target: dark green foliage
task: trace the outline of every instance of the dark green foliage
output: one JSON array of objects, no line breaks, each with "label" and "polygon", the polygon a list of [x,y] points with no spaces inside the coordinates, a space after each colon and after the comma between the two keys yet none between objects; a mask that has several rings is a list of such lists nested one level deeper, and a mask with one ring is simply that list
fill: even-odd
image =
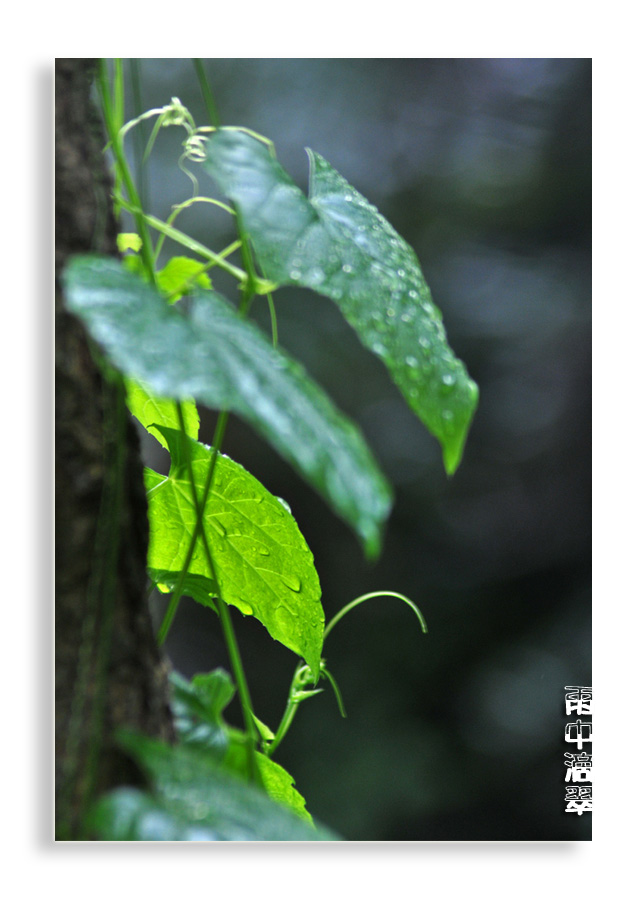
[{"label": "dark green foliage", "polygon": [[[146,469],[150,538],[147,573],[159,590],[174,592],[168,612],[173,615],[181,594],[188,594],[220,615],[244,718],[244,731],[226,725],[222,713],[236,691],[232,678],[220,669],[189,681],[173,676],[173,710],[179,743],[176,747],[127,732],[119,742],[149,776],[150,791],[119,790],[103,798],[91,813],[90,827],[102,840],[335,840],[335,835],[315,827],[291,776],[270,757],[289,728],[299,702],[315,695],[318,678],[327,679],[341,697],[323,659],[324,625],[320,583],[311,553],[286,502],[272,495],[244,467],[220,453],[223,427],[210,447],[198,441],[199,418],[195,402],[241,417],[269,442],[355,531],[370,558],[380,553],[383,526],[390,512],[391,490],[357,426],[345,417],[298,363],[245,318],[254,292],[269,293],[281,285],[302,285],[333,300],[368,349],[381,358],[412,409],[441,443],[446,471],[451,475],[459,465],[479,390],[448,346],[439,310],[434,306],[413,251],[377,211],[321,157],[311,152],[311,195],[307,198],[278,164],[267,142],[236,129],[220,129],[206,139],[176,99],[157,120],[186,127],[189,160],[202,161],[235,209],[245,272],[177,231],[140,211],[115,130],[110,134],[141,238],[128,234],[121,246],[142,253],[122,261],[96,256],[77,257],[64,275],[68,308],[81,318],[110,364],[124,377],[130,411],[171,453],[169,476]],[[252,709],[226,605],[256,617],[274,638],[301,658],[278,733],[257,720]],[[242,301],[239,310],[212,289],[210,279],[196,260],[179,256],[157,271],[146,222],[205,258],[205,269],[221,263],[241,281]],[[376,594],[368,594],[348,605],[332,624],[351,607]]]}]

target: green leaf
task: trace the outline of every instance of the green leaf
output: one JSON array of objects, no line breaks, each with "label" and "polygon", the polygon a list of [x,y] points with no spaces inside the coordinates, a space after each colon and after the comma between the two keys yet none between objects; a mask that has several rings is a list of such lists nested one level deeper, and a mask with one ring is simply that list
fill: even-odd
[{"label": "green leaf", "polygon": [[[157,424],[178,429],[180,425],[174,399],[159,398],[145,385],[130,378],[124,377],[127,405],[130,411],[148,431],[150,425]],[[198,439],[200,419],[195,403],[191,401],[182,401],[182,408],[186,431],[191,438]],[[168,446],[164,437],[155,429],[151,434],[168,450]]]},{"label": "green leaf", "polygon": [[[305,805],[305,800],[295,787],[295,782],[291,775],[280,765],[259,751],[255,755],[260,776],[266,793],[276,802],[290,809],[303,820],[312,825],[313,820]],[[245,740],[239,740],[235,738],[231,742],[223,761],[223,767],[240,775],[243,779],[248,779],[250,770],[248,751]]]},{"label": "green leaf", "polygon": [[268,742],[274,740],[275,736],[274,732],[262,721],[253,713],[252,717],[255,724],[258,730],[261,739]]},{"label": "green leaf", "polygon": [[320,156],[310,150],[310,198],[306,198],[262,142],[238,130],[220,129],[208,140],[206,169],[226,195],[235,202],[265,277],[282,285],[303,285],[334,300],[365,346],[383,361],[407,402],[442,446],[445,468],[452,475],[461,460],[466,437],[478,400],[478,389],[448,345],[439,310],[434,305],[414,251],[368,201]]},{"label": "green leaf", "polygon": [[157,272],[157,281],[159,289],[174,303],[195,288],[211,289],[212,285],[210,278],[202,269],[202,262],[186,257],[178,256],[170,259],[162,270]]},{"label": "green leaf", "polygon": [[217,840],[216,833],[213,829],[199,826],[195,821],[192,824],[167,809],[160,799],[146,792],[133,788],[118,788],[100,798],[87,817],[86,826],[91,836],[103,841],[162,841],[199,840],[208,841]]},{"label": "green leaf", "polygon": [[382,527],[391,506],[391,491],[376,464],[358,428],[336,409],[325,393],[310,379],[301,366],[280,350],[273,349],[256,326],[243,320],[222,297],[211,292],[193,297],[188,315],[166,305],[166,301],[149,285],[111,258],[84,256],[73,259],[64,274],[68,307],[82,319],[94,339],[101,345],[115,367],[128,376],[148,385],[157,396],[197,400],[211,407],[233,410],[250,424],[322,494],[336,512],[358,532],[370,557],[379,554]]},{"label": "green leaf", "polygon": [[[215,466],[215,473],[204,514],[204,526],[214,561],[222,600],[259,619],[273,638],[304,658],[314,673],[318,675],[323,636],[324,615],[320,600],[321,590],[312,555],[293,517],[274,496],[239,464],[219,453]],[[171,468],[167,479],[152,472],[147,479],[150,534],[148,561],[151,578],[157,582],[176,581],[183,564],[196,521],[185,455],[190,452],[193,474],[199,496],[202,496],[212,455],[211,448],[190,439],[185,444],[181,432],[161,427],[160,431],[167,441],[171,455]],[[210,577],[207,560],[200,541],[190,563],[189,574]],[[214,593],[212,580],[208,585],[208,594]]]},{"label": "green leaf", "polygon": [[139,734],[121,733],[118,742],[139,764],[153,783],[153,794],[122,788],[101,798],[89,816],[88,827],[102,840],[279,841],[337,840],[336,835],[324,828],[314,828],[254,786],[223,770],[205,751],[185,745],[171,746]]},{"label": "green leaf", "polygon": [[[250,767],[245,734],[228,726],[223,719],[222,712],[232,698],[235,690],[230,677],[222,668],[209,673],[195,675],[190,682],[173,672],[170,677],[172,692],[171,705],[175,720],[175,729],[182,742],[205,749],[212,753],[224,769],[234,772],[249,781]],[[261,753],[257,753],[256,758],[264,789],[277,802],[291,809],[304,820],[312,824],[312,818],[305,807],[305,800],[294,786],[294,779],[284,768]]]},{"label": "green leaf", "polygon": [[171,690],[171,706],[174,718],[175,730],[182,742],[202,747],[210,751],[218,761],[223,760],[230,744],[228,729],[222,718],[222,712],[234,695],[235,690],[230,677],[223,669],[218,669],[204,675],[196,675],[190,682],[174,672],[170,674]]},{"label": "green leaf", "polygon": [[136,253],[139,252],[143,244],[141,237],[135,233],[121,233],[117,235],[117,246],[120,253],[124,253],[129,250],[130,250]]},{"label": "green leaf", "polygon": [[295,782],[291,775],[279,764],[261,753],[257,753],[256,757],[259,771],[265,790],[272,799],[290,809],[303,820],[313,825],[313,820],[305,805],[305,800],[295,787]]}]

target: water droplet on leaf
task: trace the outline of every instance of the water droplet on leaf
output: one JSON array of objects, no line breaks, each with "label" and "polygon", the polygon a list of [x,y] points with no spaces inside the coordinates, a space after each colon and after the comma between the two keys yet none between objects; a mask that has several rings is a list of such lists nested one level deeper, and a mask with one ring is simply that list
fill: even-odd
[{"label": "water droplet on leaf", "polygon": [[300,592],[301,588],[301,583],[300,579],[296,576],[291,574],[281,574],[280,577],[284,584],[291,590],[295,592]]},{"label": "water droplet on leaf", "polygon": [[210,517],[208,520],[213,529],[216,531],[219,536],[225,538],[227,533],[225,528],[215,517]]}]

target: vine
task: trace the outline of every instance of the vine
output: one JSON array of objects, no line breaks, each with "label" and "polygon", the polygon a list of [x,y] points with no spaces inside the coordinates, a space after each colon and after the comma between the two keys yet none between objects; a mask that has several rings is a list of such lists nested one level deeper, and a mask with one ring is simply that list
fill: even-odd
[{"label": "vine", "polygon": [[[238,414],[266,439],[355,531],[370,559],[380,553],[383,527],[391,506],[391,490],[359,431],[279,345],[274,292],[284,285],[305,286],[335,302],[366,348],[381,358],[410,407],[439,441],[449,475],[458,467],[479,392],[452,350],[413,251],[377,211],[324,160],[310,150],[311,188],[307,198],[279,165],[272,141],[246,128],[222,127],[201,59],[192,61],[211,124],[199,125],[178,98],[123,122],[124,86],[121,60],[114,60],[112,86],[106,60],[101,61],[98,89],[114,166],[114,207],[130,212],[137,231],[120,235],[121,261],[93,256],[75,258],[65,272],[66,300],[123,381],[129,410],[169,451],[172,463],[168,477],[146,469],[150,532],[148,571],[151,586],[171,596],[157,638],[164,643],[184,594],[218,614],[233,675],[217,670],[187,682],[174,676],[174,713],[181,744],[172,748],[134,734],[120,734],[120,743],[150,775],[152,793],[121,789],[101,799],[90,815],[90,826],[101,839],[258,840],[335,839],[331,833],[313,823],[290,775],[271,759],[289,730],[300,704],[321,692],[321,680],[332,687],[341,714],[346,716],[341,692],[324,656],[325,639],[346,614],[365,601],[382,596],[399,598],[413,610],[424,633],[427,629],[422,614],[410,599],[395,591],[374,591],[348,602],[325,627],[319,580],[312,555],[289,508],[221,449],[230,414]],[[255,715],[229,606],[260,620],[271,636],[299,656],[280,723],[274,732]],[[174,206],[164,221],[144,210],[124,149],[125,137],[151,119],[155,122],[140,161],[145,166],[162,128],[179,127],[187,132],[177,164],[193,184],[192,195]],[[233,218],[238,237],[222,250],[213,250],[174,226],[179,213],[196,203],[212,204]],[[235,307],[213,290],[210,274],[217,266],[237,279],[241,298]],[[199,441],[198,403],[220,411],[210,447]],[[248,318],[256,296],[266,297],[271,319],[270,340]],[[244,730],[228,727],[221,714],[237,688]],[[225,199],[200,195],[200,180],[186,164],[204,169]],[[161,269],[158,260],[167,240],[193,255],[172,257]]]}]

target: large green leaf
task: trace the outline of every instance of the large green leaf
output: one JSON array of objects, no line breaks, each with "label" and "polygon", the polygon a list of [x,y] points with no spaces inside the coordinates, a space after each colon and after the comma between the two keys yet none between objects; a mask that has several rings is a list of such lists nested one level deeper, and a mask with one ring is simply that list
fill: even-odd
[{"label": "large green leaf", "polygon": [[222,769],[209,754],[199,748],[184,745],[172,746],[138,734],[126,733],[120,736],[119,742],[148,775],[153,784],[153,794],[127,789],[112,792],[101,799],[91,813],[88,823],[90,830],[102,840],[152,841],[159,840],[218,841],[301,841],[338,840],[337,836],[323,827],[315,828],[271,798],[261,790]]},{"label": "large green leaf", "polygon": [[[248,780],[250,768],[246,737],[245,733],[231,727],[223,720],[222,711],[234,696],[234,687],[228,673],[220,668],[212,672],[195,675],[190,682],[175,673],[171,675],[172,696],[171,705],[175,719],[175,729],[182,742],[205,749],[214,755],[224,769],[234,772]],[[312,823],[312,818],[305,807],[305,800],[294,786],[294,779],[285,769],[262,753],[257,752],[256,757],[259,773],[265,790],[274,800],[291,809],[305,821]]]},{"label": "large green leaf", "polygon": [[187,315],[169,306],[157,292],[114,259],[88,256],[74,258],[64,273],[68,307],[82,318],[94,339],[101,345],[115,366],[126,375],[147,384],[158,397],[193,398],[211,407],[231,409],[251,424],[326,498],[336,512],[356,530],[370,556],[379,554],[381,529],[391,506],[391,492],[357,427],[338,411],[327,396],[291,357],[271,347],[257,327],[243,320],[223,298],[211,292],[194,296]]},{"label": "large green leaf", "polygon": [[334,300],[365,346],[382,359],[410,406],[441,443],[446,470],[452,474],[458,466],[478,398],[478,388],[449,347],[439,311],[434,305],[414,252],[377,210],[319,155],[310,151],[310,191],[307,199],[262,142],[236,129],[219,129],[208,142],[206,168],[224,193],[235,202],[245,229],[250,236],[264,276],[278,284],[303,285]]},{"label": "large green leaf", "polygon": [[[324,615],[320,600],[321,590],[312,555],[291,513],[238,463],[219,453],[216,463],[214,478],[204,513],[204,527],[214,561],[222,600],[259,619],[273,637],[305,659],[314,674],[318,675],[323,636]],[[185,455],[190,454],[193,475],[198,492],[202,496],[212,456],[211,449],[168,428],[159,428],[171,451],[171,469],[167,478],[149,471],[146,481],[148,493],[150,536],[148,558],[149,573],[156,582],[175,582],[184,562],[196,519]],[[211,572],[200,540],[190,562],[189,573],[209,578]],[[208,586],[210,594],[215,590],[212,581]]]}]

